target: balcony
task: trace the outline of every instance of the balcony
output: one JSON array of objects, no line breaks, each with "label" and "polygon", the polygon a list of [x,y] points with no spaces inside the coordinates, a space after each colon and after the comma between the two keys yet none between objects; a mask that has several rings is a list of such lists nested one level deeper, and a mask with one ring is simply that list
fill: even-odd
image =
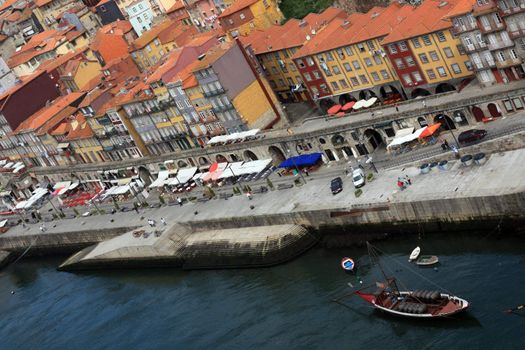
[{"label": "balcony", "polygon": [[525,37],[525,28],[510,28],[509,26],[509,35],[512,39],[516,39],[521,37]]},{"label": "balcony", "polygon": [[478,51],[483,51],[487,49],[487,44],[485,43],[474,42],[471,44],[464,45],[465,51],[468,53],[470,53]]},{"label": "balcony", "polygon": [[520,58],[510,58],[503,61],[497,60],[496,62],[496,66],[501,69],[510,67],[514,66],[519,65],[522,63],[522,59]]},{"label": "balcony", "polygon": [[488,49],[492,51],[499,50],[507,48],[512,47],[515,45],[513,41],[498,41],[495,43],[489,43],[488,45]]},{"label": "balcony", "polygon": [[452,28],[452,31],[454,35],[459,35],[459,34],[474,30],[478,29],[477,23],[475,22],[468,22],[462,25],[457,25]]},{"label": "balcony", "polygon": [[479,28],[481,32],[486,34],[489,33],[498,31],[502,30],[506,28],[506,25],[503,23],[498,23],[492,19],[487,22],[489,22],[488,26],[486,26],[482,24],[480,24]]},{"label": "balcony", "polygon": [[481,59],[480,61],[472,61],[473,67],[475,71],[487,70],[496,66],[495,61],[489,61],[485,59]]},{"label": "balcony", "polygon": [[200,123],[206,124],[209,123],[217,122],[218,120],[215,116],[211,116],[209,115],[205,117],[200,117]]},{"label": "balcony", "polygon": [[205,92],[203,92],[204,97],[210,97],[219,95],[225,93],[225,90],[222,88],[216,90]]},{"label": "balcony", "polygon": [[511,7],[506,9],[501,12],[503,12],[503,16],[507,16],[523,12],[525,11],[525,3],[521,3],[519,7]]},{"label": "balcony", "polygon": [[497,11],[498,9],[496,2],[497,1],[489,0],[487,4],[480,4],[476,2],[473,7],[473,15],[476,16],[480,16],[489,13]]}]

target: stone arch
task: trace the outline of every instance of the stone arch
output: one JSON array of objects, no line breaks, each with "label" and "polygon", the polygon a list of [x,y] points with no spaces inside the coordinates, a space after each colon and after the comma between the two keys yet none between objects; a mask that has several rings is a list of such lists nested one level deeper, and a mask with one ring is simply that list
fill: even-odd
[{"label": "stone arch", "polygon": [[343,146],[341,149],[342,153],[343,151],[343,157],[344,155],[346,159],[349,159],[350,157],[354,157],[354,154],[351,148],[352,147],[347,146]]},{"label": "stone arch", "polygon": [[436,86],[435,93],[438,94],[447,92],[456,91],[456,89],[452,84],[448,83],[442,83]]},{"label": "stone arch", "polygon": [[335,156],[333,151],[330,149],[326,149],[324,150],[327,157],[328,161],[336,161],[336,156]]},{"label": "stone arch", "polygon": [[220,154],[217,154],[215,158],[216,158],[216,162],[222,163],[227,162],[228,162],[227,158]]},{"label": "stone arch", "polygon": [[331,140],[332,145],[337,146],[339,146],[345,143],[346,142],[345,138],[341,135],[339,134],[337,134],[333,136]]},{"label": "stone arch", "polygon": [[411,98],[414,99],[418,98],[419,97],[423,97],[430,96],[431,94],[428,90],[421,88],[415,88],[411,93]]},{"label": "stone arch", "polygon": [[379,90],[380,96],[384,99],[402,98],[402,95],[396,87],[392,85],[383,85]]},{"label": "stone arch", "polygon": [[428,124],[427,120],[423,117],[418,117],[417,120],[421,128],[422,127],[428,126]]},{"label": "stone arch", "polygon": [[376,97],[377,99],[377,96],[374,91],[373,91],[369,89],[364,89],[359,92],[359,99],[364,100],[362,99],[367,100],[373,97]]},{"label": "stone arch", "polygon": [[350,94],[349,93],[345,93],[345,94],[340,95],[338,100],[340,105],[343,105],[349,102],[354,101],[354,102],[357,101],[355,97],[354,97]]},{"label": "stone arch", "polygon": [[326,140],[323,138],[319,138],[319,143],[324,145],[325,143],[326,145]]},{"label": "stone arch", "polygon": [[472,114],[473,114],[476,121],[478,122],[482,122],[485,117],[484,113],[482,109],[476,106],[475,106],[473,107],[472,108]]},{"label": "stone arch", "polygon": [[320,109],[324,112],[322,113],[327,113],[327,110],[331,107],[336,104],[331,98],[326,98],[319,101],[319,103]]},{"label": "stone arch", "polygon": [[273,165],[277,166],[286,159],[286,157],[284,153],[279,147],[275,146],[270,146],[268,149],[268,151],[273,161]]},{"label": "stone arch", "polygon": [[209,165],[210,163],[207,158],[203,157],[199,157],[198,161],[199,163],[199,165]]},{"label": "stone arch", "polygon": [[193,158],[189,158],[187,159],[189,164],[193,167],[197,166],[196,165],[196,164]]},{"label": "stone arch", "polygon": [[501,113],[498,107],[495,103],[489,103],[487,106],[487,108],[491,116],[491,117],[496,118],[501,117],[502,114]]},{"label": "stone arch", "polygon": [[374,150],[384,144],[384,143],[383,139],[378,131],[373,129],[366,129],[364,133],[364,138],[368,143]]},{"label": "stone arch", "polygon": [[434,122],[437,123],[441,123],[441,125],[440,129],[445,130],[456,129],[456,126],[453,120],[448,116],[444,114],[439,114],[434,117]]},{"label": "stone arch", "polygon": [[188,167],[188,166],[187,162],[183,160],[179,160],[177,163],[177,167],[179,168],[183,168]]},{"label": "stone arch", "polygon": [[246,161],[253,161],[258,160],[258,158],[256,154],[250,150],[245,150],[243,154],[245,162]]},{"label": "stone arch", "polygon": [[138,173],[139,177],[144,184],[145,187],[149,186],[152,182],[152,177],[150,171],[144,166],[140,166],[138,169]]},{"label": "stone arch", "polygon": [[232,162],[238,162],[239,160],[240,159],[236,156],[238,155],[232,154],[229,155],[229,156]]}]

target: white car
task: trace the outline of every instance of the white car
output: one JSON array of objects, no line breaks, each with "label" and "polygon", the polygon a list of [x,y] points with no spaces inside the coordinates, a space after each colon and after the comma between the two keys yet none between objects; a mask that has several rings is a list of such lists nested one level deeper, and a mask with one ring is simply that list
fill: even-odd
[{"label": "white car", "polygon": [[354,170],[352,174],[352,181],[354,185],[355,188],[357,188],[361,187],[365,185],[365,175],[362,169],[359,168],[359,169]]}]

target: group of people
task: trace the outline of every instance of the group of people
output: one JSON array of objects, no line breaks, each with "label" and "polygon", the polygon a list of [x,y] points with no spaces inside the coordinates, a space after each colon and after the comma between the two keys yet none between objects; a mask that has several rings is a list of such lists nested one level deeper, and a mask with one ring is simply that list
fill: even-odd
[{"label": "group of people", "polygon": [[403,176],[405,177],[399,177],[398,176],[397,185],[400,190],[404,190],[407,186],[412,184],[412,182],[411,178],[407,175]]},{"label": "group of people", "polygon": [[441,145],[441,147],[443,150],[444,151],[452,150],[456,156],[459,154],[459,151],[455,144],[454,146],[453,144],[451,147],[447,141],[448,140],[444,140]]}]

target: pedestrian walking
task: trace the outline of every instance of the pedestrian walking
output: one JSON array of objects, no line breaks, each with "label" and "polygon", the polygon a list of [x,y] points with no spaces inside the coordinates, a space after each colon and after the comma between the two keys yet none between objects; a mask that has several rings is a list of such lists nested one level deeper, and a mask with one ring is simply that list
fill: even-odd
[{"label": "pedestrian walking", "polygon": [[134,208],[137,214],[139,213],[139,209],[137,204],[135,202],[134,204]]},{"label": "pedestrian walking", "polygon": [[426,108],[426,102],[424,99],[422,102],[423,108]]},{"label": "pedestrian walking", "polygon": [[250,200],[252,200],[252,195],[250,191],[249,190],[246,194],[247,198]]},{"label": "pedestrian walking", "polygon": [[160,220],[163,225],[166,226],[167,224],[164,218],[162,217],[161,216]]},{"label": "pedestrian walking", "polygon": [[307,177],[309,176],[309,173],[307,169],[304,169],[304,172]]},{"label": "pedestrian walking", "polygon": [[41,232],[45,232],[46,231],[46,227],[43,225],[42,224],[39,228]]},{"label": "pedestrian walking", "polygon": [[400,190],[404,190],[405,186],[404,182],[402,181],[400,177],[398,177],[397,184],[397,185]]},{"label": "pedestrian walking", "polygon": [[396,112],[399,112],[399,107],[397,103],[395,106]]},{"label": "pedestrian walking", "polygon": [[445,139],[443,143],[443,144],[445,147],[445,149],[450,149],[450,147],[446,139]]},{"label": "pedestrian walking", "polygon": [[406,183],[408,183],[408,185],[411,185],[412,184],[411,180],[408,175],[405,175]]},{"label": "pedestrian walking", "polygon": [[182,200],[180,197],[176,197],[178,198],[176,199],[178,204],[180,205],[178,206],[182,206],[183,205]]}]

